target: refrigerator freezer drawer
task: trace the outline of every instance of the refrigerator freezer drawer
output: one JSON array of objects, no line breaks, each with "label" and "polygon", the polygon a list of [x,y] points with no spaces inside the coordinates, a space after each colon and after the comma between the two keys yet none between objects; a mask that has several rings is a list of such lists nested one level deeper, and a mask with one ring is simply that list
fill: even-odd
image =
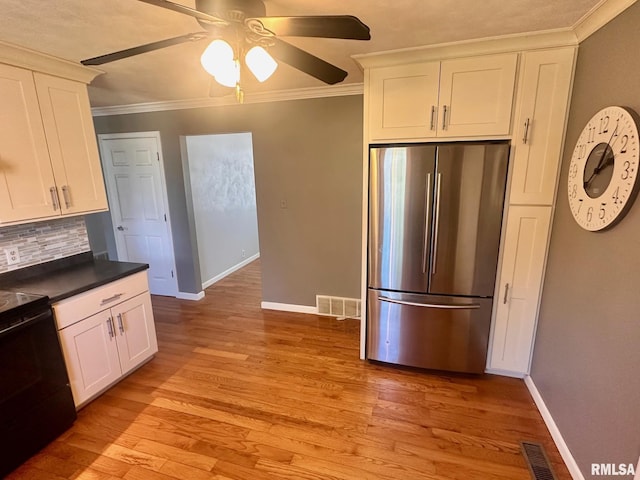
[{"label": "refrigerator freezer drawer", "polygon": [[409,366],[439,370],[475,373],[482,373],[485,369],[491,318],[492,298],[449,297],[429,295],[407,294],[377,290],[369,290],[368,296],[367,359]]}]

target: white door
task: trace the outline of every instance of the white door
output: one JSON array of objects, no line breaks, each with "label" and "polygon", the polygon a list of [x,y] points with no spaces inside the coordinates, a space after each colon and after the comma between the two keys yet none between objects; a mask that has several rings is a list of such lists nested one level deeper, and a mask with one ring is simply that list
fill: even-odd
[{"label": "white door", "polygon": [[159,133],[155,132],[142,132],[133,134],[121,134],[99,135],[100,147],[103,163],[117,251],[119,260],[149,264],[149,285],[151,294],[173,296],[177,295],[177,285],[174,272],[175,267],[172,240],[168,212],[165,181],[163,172]]}]

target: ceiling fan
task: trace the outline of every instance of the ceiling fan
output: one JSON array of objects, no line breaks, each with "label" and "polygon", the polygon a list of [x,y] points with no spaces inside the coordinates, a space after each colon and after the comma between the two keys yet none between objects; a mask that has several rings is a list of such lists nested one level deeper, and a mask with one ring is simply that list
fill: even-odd
[{"label": "ceiling fan", "polygon": [[240,78],[241,72],[248,68],[259,81],[263,81],[271,75],[278,65],[274,58],[331,85],[343,81],[347,75],[346,71],[280,39],[281,36],[289,36],[365,40],[371,39],[369,27],[356,17],[349,15],[303,16],[267,16],[263,0],[196,0],[196,9],[166,0],[138,0],[143,2],[194,17],[205,30],[138,46],[80,61],[85,65],[100,65],[178,44],[214,38],[201,57],[202,66],[222,85],[236,88],[237,96],[241,100]]}]

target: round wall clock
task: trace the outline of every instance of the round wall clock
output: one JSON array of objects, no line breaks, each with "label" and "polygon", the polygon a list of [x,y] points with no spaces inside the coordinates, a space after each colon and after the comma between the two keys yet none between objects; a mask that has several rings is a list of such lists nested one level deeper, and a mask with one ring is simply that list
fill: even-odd
[{"label": "round wall clock", "polygon": [[611,227],[625,215],[631,206],[640,186],[638,179],[639,157],[638,124],[638,115],[630,109],[617,106],[611,106],[601,110],[592,117],[581,132],[571,158],[568,176],[568,198],[571,211],[576,222],[583,228],[589,231],[598,231]]}]

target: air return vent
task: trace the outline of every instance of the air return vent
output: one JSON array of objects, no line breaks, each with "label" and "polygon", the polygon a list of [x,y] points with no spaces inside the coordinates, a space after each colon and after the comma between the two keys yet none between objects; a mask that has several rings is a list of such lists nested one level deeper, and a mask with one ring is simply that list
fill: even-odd
[{"label": "air return vent", "polygon": [[547,456],[541,444],[537,443],[521,441],[521,446],[525,460],[529,468],[533,480],[558,480],[552,469]]},{"label": "air return vent", "polygon": [[316,295],[316,303],[319,316],[320,315],[334,316],[340,318],[360,318],[360,300],[358,299],[339,297]]}]

